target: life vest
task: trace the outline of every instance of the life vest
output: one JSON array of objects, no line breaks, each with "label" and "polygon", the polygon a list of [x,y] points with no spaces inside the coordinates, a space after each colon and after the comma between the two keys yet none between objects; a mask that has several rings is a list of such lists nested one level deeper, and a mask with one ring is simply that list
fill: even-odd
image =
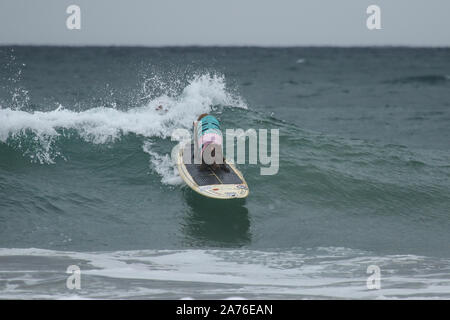
[{"label": "life vest", "polygon": [[198,150],[200,153],[200,157],[203,153],[203,152],[208,145],[212,143],[221,147],[222,149],[223,139],[219,121],[212,115],[207,115],[200,120],[197,125],[197,140]]}]

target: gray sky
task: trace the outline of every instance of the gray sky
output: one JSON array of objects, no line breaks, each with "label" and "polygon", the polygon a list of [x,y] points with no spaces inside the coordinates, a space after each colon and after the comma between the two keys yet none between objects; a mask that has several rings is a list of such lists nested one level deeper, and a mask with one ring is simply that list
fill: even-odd
[{"label": "gray sky", "polygon": [[[282,45],[337,45],[341,46],[364,45],[450,46],[450,0],[183,0],[0,0],[0,44],[101,45],[140,45],[151,46],[174,45],[259,45],[263,46]],[[371,3],[381,7],[381,22],[382,30],[368,30],[366,26],[366,9]],[[81,30],[67,30],[66,25],[67,14],[66,9],[71,3],[81,7]]]}]

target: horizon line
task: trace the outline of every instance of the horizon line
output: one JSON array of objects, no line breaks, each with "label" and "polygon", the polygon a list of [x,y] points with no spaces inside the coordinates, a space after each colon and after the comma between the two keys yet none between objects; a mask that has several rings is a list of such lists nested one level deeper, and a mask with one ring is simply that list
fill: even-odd
[{"label": "horizon line", "polygon": [[119,47],[126,48],[155,48],[153,49],[162,48],[269,48],[278,49],[301,48],[389,48],[434,49],[446,49],[450,48],[450,45],[422,45],[400,44],[383,44],[365,45],[361,44],[353,45],[318,44],[287,45],[277,45],[233,44],[210,44],[206,45],[200,44],[165,45],[154,45],[132,44],[32,44],[0,43],[0,47],[57,47],[90,48],[109,48],[113,47],[115,48]]}]

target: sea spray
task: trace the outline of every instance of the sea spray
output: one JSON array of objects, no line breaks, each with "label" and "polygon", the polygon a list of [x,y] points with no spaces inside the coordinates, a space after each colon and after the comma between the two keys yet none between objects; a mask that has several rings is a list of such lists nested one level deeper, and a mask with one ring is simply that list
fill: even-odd
[{"label": "sea spray", "polygon": [[143,145],[143,151],[150,155],[150,161],[152,170],[156,172],[162,177],[161,182],[168,185],[177,185],[182,183],[182,180],[177,171],[172,159],[169,154],[162,155],[151,149],[152,144],[147,140]]},{"label": "sea spray", "polygon": [[[240,97],[232,95],[227,91],[224,76],[206,74],[205,75],[195,76],[183,90],[179,96],[162,95],[141,106],[132,108],[125,111],[104,107],[98,107],[79,112],[73,111],[60,106],[55,110],[47,112],[38,111],[29,112],[8,108],[0,109],[0,141],[12,147],[21,151],[33,161],[43,164],[53,163],[60,153],[54,151],[58,138],[66,135],[67,129],[74,130],[84,141],[95,144],[113,143],[125,135],[132,134],[148,138],[153,137],[167,138],[171,136],[173,130],[180,128],[190,129],[192,123],[199,114],[211,111],[213,107],[220,105],[234,107],[246,108],[245,104]],[[19,136],[22,140],[27,138],[40,142],[23,149],[23,143],[16,143]],[[156,108],[162,104],[162,111]]]}]

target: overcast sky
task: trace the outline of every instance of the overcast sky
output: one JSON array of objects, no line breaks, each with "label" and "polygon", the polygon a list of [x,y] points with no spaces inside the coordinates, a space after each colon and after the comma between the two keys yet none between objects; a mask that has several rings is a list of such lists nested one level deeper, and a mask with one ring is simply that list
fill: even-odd
[{"label": "overcast sky", "polygon": [[[230,0],[0,0],[0,44],[95,45],[140,45],[151,46],[174,45],[259,45],[263,46],[328,45],[350,46],[355,45],[402,45],[425,46],[450,46],[450,0]],[[66,25],[67,14],[65,9],[72,4],[77,4],[81,9],[81,30],[67,30]],[[368,30],[366,26],[367,15],[366,10],[371,3],[381,7],[381,30]]]}]

